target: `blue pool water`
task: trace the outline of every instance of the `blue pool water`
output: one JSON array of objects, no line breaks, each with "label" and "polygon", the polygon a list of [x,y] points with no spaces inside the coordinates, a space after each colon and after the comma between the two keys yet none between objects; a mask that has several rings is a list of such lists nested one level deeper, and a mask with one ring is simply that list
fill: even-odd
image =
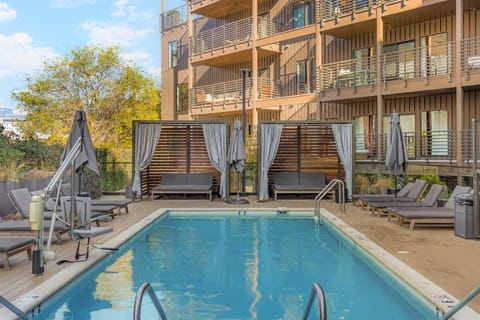
[{"label": "blue pool water", "polygon": [[[137,289],[145,282],[150,282],[160,299],[169,319],[301,319],[313,282],[321,283],[326,295],[328,319],[409,319],[437,319],[434,311],[393,279],[388,273],[375,267],[371,260],[356,250],[352,244],[338,236],[338,232],[324,225],[318,227],[311,217],[279,217],[247,216],[212,217],[202,218],[190,216],[168,215],[160,219],[106,259],[98,266],[74,282],[37,310],[35,319],[132,319],[132,309]],[[158,319],[147,294],[144,300],[143,319]],[[318,319],[317,308],[315,304],[311,319]]]}]

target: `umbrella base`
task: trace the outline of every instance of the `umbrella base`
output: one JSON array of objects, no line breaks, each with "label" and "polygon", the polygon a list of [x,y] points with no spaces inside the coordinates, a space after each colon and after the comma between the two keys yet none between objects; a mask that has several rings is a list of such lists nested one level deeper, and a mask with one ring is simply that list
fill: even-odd
[{"label": "umbrella base", "polygon": [[248,200],[244,199],[238,197],[238,194],[236,199],[230,199],[225,201],[226,203],[231,204],[248,204],[249,202]]}]

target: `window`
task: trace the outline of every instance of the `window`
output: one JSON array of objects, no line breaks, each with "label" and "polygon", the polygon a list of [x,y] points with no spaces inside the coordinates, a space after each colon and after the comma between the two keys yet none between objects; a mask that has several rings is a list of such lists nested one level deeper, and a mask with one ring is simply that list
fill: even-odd
[{"label": "window", "polygon": [[355,71],[356,77],[356,85],[364,85],[369,83],[372,76],[374,76],[370,74],[375,71],[371,69],[370,62],[371,64],[370,54],[371,48],[362,48],[353,50],[353,54]]},{"label": "window", "polygon": [[449,69],[449,65],[454,64],[450,57],[449,52],[451,50],[450,46],[447,42],[447,33],[440,33],[420,38],[421,53],[420,62],[420,71],[422,76],[444,74],[448,73]]},{"label": "window", "polygon": [[388,45],[384,46],[383,51],[385,55],[385,61],[384,59],[385,67],[385,76],[387,80],[392,80],[413,78],[415,74],[415,54],[414,50],[415,46],[415,40],[406,42]]},{"label": "window", "polygon": [[171,68],[177,67],[178,57],[178,46],[177,41],[173,41],[168,43],[168,59],[169,57],[168,63],[168,67]]},{"label": "window", "polygon": [[421,144],[422,156],[448,156],[448,114],[447,110],[440,110],[436,111],[425,111],[421,113],[421,125],[422,133]]},{"label": "window", "polygon": [[293,7],[293,28],[297,28],[305,26],[311,24],[311,11],[310,2],[308,1],[304,1],[296,3],[295,3]]},{"label": "window", "polygon": [[[409,158],[415,158],[415,114],[399,114],[400,121],[400,125],[402,129],[404,136],[407,150],[407,154]],[[387,135],[390,129],[390,115],[386,115],[383,119],[383,128],[384,126],[383,132]],[[386,151],[386,144],[385,145],[385,149]],[[385,144],[387,140],[385,139]]]},{"label": "window", "polygon": [[356,117],[354,121],[355,131],[356,151],[358,159],[362,158],[362,154],[366,157],[373,152],[373,147],[375,136],[374,122],[375,117],[371,115],[366,116],[362,116]]},{"label": "window", "polygon": [[315,85],[315,59],[309,59],[305,60],[297,61],[296,79],[297,85],[297,94],[310,93],[314,91]]},{"label": "window", "polygon": [[188,83],[181,83],[177,85],[176,92],[176,111],[179,112],[186,112],[188,109]]}]

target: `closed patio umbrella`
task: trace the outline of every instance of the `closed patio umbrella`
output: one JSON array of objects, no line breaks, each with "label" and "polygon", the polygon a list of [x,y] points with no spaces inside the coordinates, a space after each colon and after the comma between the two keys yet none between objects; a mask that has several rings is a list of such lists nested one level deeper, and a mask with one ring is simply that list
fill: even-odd
[{"label": "closed patio umbrella", "polygon": [[397,195],[397,178],[399,173],[405,173],[408,163],[408,157],[403,133],[401,128],[400,123],[399,115],[395,112],[391,114],[391,123],[387,142],[386,159],[385,163],[388,168],[393,172],[395,180],[395,198]]},{"label": "closed patio umbrella", "polygon": [[[244,171],[245,167],[245,161],[246,157],[244,139],[243,128],[241,123],[238,119],[234,123],[234,128],[233,133],[229,147],[228,154],[227,158],[229,163],[230,168],[238,172],[238,176],[237,183],[240,179],[240,173]],[[228,203],[237,204],[241,204],[248,203],[248,201],[244,199],[240,199],[239,194],[239,182],[237,185],[237,199],[227,201]]]},{"label": "closed patio umbrella", "polygon": [[[61,158],[61,163],[64,159],[73,146],[80,136],[82,139],[82,147],[80,153],[74,162],[74,170],[80,175],[79,179],[80,179],[79,185],[81,186],[81,174],[84,167],[88,167],[91,170],[97,174],[99,174],[99,170],[94,148],[88,127],[86,115],[84,111],[79,110],[75,113],[73,125],[68,139],[66,144]],[[81,188],[78,190],[81,191]]]}]

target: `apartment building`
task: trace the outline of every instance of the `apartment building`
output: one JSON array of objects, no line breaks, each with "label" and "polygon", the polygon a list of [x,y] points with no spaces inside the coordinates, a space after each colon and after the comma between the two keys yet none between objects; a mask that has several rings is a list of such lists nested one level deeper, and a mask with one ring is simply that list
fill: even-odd
[{"label": "apartment building", "polygon": [[190,0],[178,9],[161,12],[162,64],[162,118],[166,120],[180,119],[226,120],[232,122],[245,112],[248,133],[252,134],[260,120],[294,121],[315,120],[347,120],[354,122],[357,171],[370,170],[374,164],[381,165],[385,152],[385,139],[391,112],[399,113],[407,144],[412,169],[434,168],[437,175],[471,176],[473,118],[480,118],[480,0],[258,0]]}]

